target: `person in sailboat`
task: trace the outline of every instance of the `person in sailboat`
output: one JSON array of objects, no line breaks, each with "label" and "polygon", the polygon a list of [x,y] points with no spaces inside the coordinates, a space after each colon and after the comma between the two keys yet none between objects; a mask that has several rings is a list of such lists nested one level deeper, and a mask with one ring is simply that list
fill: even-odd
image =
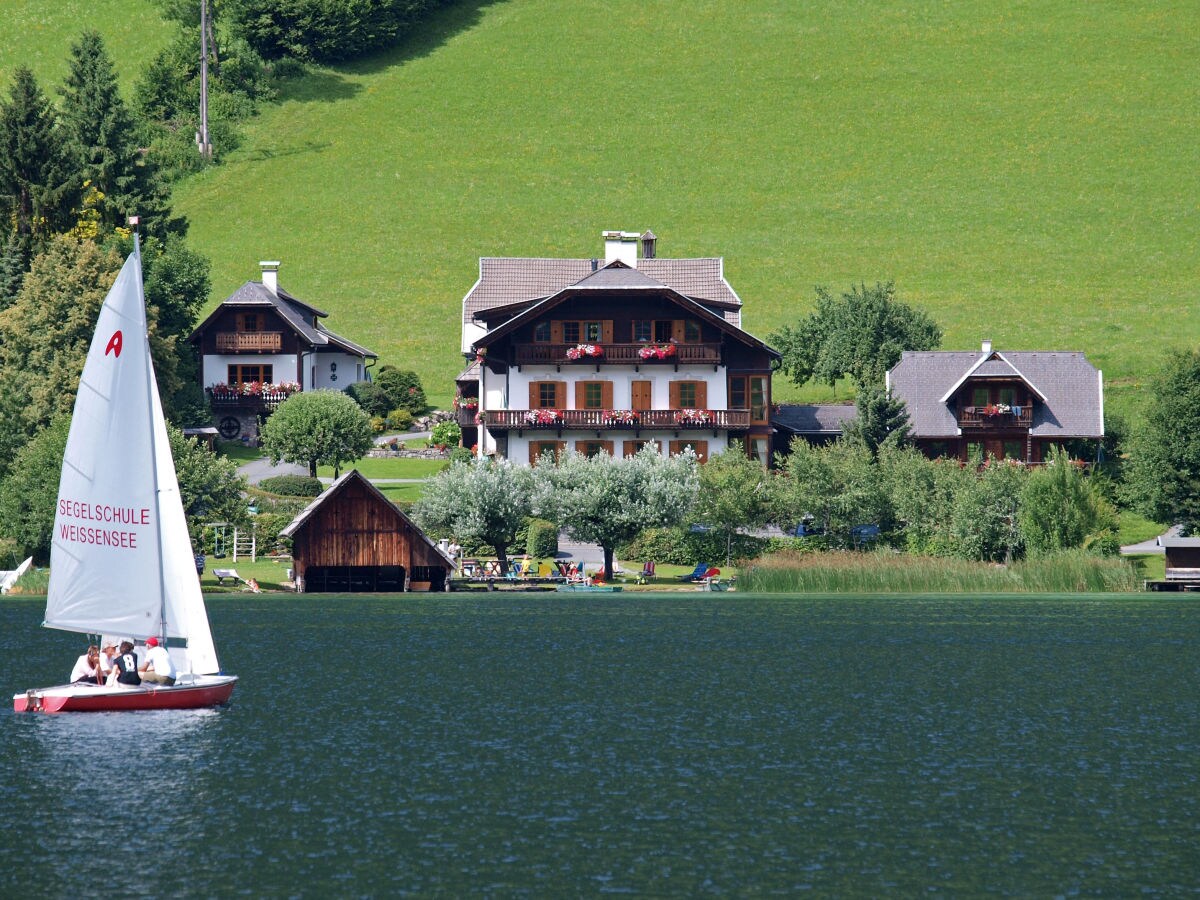
[{"label": "person in sailboat", "polygon": [[70,679],[72,683],[103,683],[103,676],[100,666],[100,657],[99,648],[94,644],[88,646],[86,653],[78,658],[72,671]]},{"label": "person in sailboat", "polygon": [[176,680],[176,673],[173,663],[167,650],[161,646],[157,638],[152,636],[146,640],[146,662],[139,668],[139,673],[143,682],[165,685],[174,685]]},{"label": "person in sailboat", "polygon": [[128,685],[140,685],[142,680],[139,674],[137,656],[134,650],[134,644],[127,640],[121,643],[118,654],[114,659],[114,670],[117,674],[116,679],[117,683]]},{"label": "person in sailboat", "polygon": [[99,663],[102,674],[107,677],[113,669],[113,661],[118,652],[116,643],[107,640],[101,647],[99,659]]}]

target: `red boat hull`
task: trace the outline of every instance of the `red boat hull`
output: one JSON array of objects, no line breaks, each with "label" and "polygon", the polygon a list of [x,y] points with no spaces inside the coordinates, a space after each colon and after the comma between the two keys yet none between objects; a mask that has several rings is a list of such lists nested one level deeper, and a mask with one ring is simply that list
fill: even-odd
[{"label": "red boat hull", "polygon": [[98,686],[93,690],[72,686],[34,690],[14,696],[14,712],[59,712],[114,711],[205,708],[223,704],[230,699],[237,680],[236,676],[220,676],[207,683],[168,686],[146,685],[136,688],[117,689]]}]

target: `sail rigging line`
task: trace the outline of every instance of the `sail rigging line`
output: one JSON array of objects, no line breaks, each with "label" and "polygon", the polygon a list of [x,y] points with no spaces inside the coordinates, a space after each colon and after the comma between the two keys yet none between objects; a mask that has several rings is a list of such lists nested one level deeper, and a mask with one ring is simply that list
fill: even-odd
[{"label": "sail rigging line", "polygon": [[[151,450],[155,523],[155,546],[158,558],[160,614],[159,629],[160,640],[166,645],[167,635],[167,590],[164,560],[161,505],[162,488],[159,482],[157,439],[157,428],[151,427],[149,431],[149,442]],[[149,343],[139,236],[135,229],[134,234],[134,255],[137,261],[135,282],[138,296],[139,320],[137,324],[139,336],[146,346],[146,363],[149,376],[146,380],[147,402],[151,409],[155,399],[153,394],[157,389]]]}]

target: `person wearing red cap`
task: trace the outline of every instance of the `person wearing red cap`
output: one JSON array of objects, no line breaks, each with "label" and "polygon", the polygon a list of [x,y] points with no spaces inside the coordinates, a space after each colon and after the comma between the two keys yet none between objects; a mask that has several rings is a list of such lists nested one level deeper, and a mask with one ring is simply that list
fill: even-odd
[{"label": "person wearing red cap", "polygon": [[158,639],[152,636],[146,640],[146,660],[139,670],[143,682],[165,685],[174,685],[176,680],[176,672],[168,651],[160,645]]}]

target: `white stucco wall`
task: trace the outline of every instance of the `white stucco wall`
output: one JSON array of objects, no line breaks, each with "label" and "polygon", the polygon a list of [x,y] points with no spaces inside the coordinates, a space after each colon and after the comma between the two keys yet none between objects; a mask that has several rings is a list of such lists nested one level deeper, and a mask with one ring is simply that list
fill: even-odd
[{"label": "white stucco wall", "polygon": [[206,355],[203,360],[203,387],[210,387],[218,383],[228,382],[228,365],[273,365],[273,383],[286,382],[299,382],[299,377],[296,368],[296,356],[290,355],[261,354],[257,355],[238,354],[234,355]]},{"label": "white stucco wall", "polygon": [[306,390],[321,389],[343,390],[350,385],[367,379],[364,360],[351,354],[331,353],[313,353],[304,355],[305,375],[304,385]]}]

